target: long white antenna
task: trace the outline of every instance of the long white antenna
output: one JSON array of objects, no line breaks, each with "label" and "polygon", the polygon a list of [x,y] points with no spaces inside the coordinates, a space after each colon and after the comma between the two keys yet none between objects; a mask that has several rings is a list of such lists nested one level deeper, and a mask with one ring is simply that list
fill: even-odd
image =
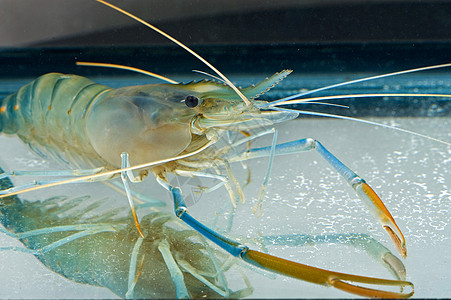
[{"label": "long white antenna", "polygon": [[411,69],[390,73],[379,75],[368,77],[358,79],[344,82],[308,91],[289,96],[272,102],[269,104],[274,105],[278,103],[286,101],[301,97],[321,91],[327,90],[348,85],[378,79],[394,76],[423,71],[442,68],[451,67],[451,63],[444,64],[430,66]]},{"label": "long white antenna", "polygon": [[127,70],[144,74],[173,84],[178,84],[179,82],[158,74],[144,70],[138,68],[122,65],[108,63],[88,62],[77,61],[75,65],[82,66],[86,66],[103,67],[119,69]]},{"label": "long white antenna", "polygon": [[252,104],[230,80],[212,65],[207,61],[195,52],[181,42],[156,27],[134,15],[103,0],[95,0],[116,10],[117,11],[139,22],[157,32],[181,47],[193,55],[210,68],[224,80],[238,95],[248,106]]}]

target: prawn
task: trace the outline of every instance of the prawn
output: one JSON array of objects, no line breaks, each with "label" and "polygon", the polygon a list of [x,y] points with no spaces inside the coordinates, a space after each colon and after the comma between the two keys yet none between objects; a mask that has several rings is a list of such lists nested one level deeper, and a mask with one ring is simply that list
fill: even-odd
[{"label": "prawn", "polygon": [[[228,238],[209,228],[190,215],[180,187],[170,183],[166,174],[170,173],[181,176],[196,176],[217,179],[227,188],[232,205],[236,207],[235,193],[243,200],[241,187],[230,170],[229,163],[240,162],[259,157],[269,157],[269,165],[255,210],[260,211],[275,156],[315,150],[347,181],[382,225],[403,257],[407,255],[405,238],[392,216],[379,197],[367,183],[339,160],[318,141],[310,138],[284,143],[277,143],[277,130],[273,129],[250,133],[263,127],[294,119],[300,114],[309,114],[346,119],[353,119],[348,117],[307,112],[284,107],[288,105],[339,98],[301,98],[316,91],[298,94],[271,102],[255,99],[286,77],[292,71],[286,70],[276,74],[257,85],[239,90],[223,74],[186,46],[147,22],[104,1],[98,0],[160,33],[192,54],[212,69],[224,82],[204,81],[180,84],[164,77],[169,83],[120,88],[115,90],[80,76],[54,73],[44,75],[2,100],[0,108],[0,132],[17,135],[38,154],[51,156],[63,164],[69,165],[76,170],[49,172],[40,175],[75,176],[66,180],[35,182],[22,186],[3,189],[1,197],[8,197],[27,192],[68,183],[104,180],[120,177],[130,205],[135,225],[141,237],[145,237],[134,207],[133,193],[128,182],[140,182],[150,173],[154,175],[158,183],[169,191],[173,199],[176,216],[204,236],[232,255],[260,268],[315,283],[330,286],[363,296],[392,297],[410,297],[413,293],[413,284],[404,280],[390,280],[353,275],[320,269],[290,261],[261,252]],[[231,150],[270,133],[273,137],[271,146],[259,148],[248,148],[240,153]],[[384,291],[358,286],[362,284],[389,285],[412,288],[410,293]],[[241,132],[244,137],[219,149],[212,147],[228,132]],[[345,84],[408,73],[416,71],[451,66],[448,64],[394,73],[347,82]],[[353,95],[353,97],[395,97],[412,96],[412,94],[379,94],[375,95]],[[34,175],[29,172],[10,171],[2,174],[0,178],[16,175]],[[429,94],[414,94],[419,97],[449,97],[449,95]],[[392,127],[368,121],[358,120],[374,125]],[[398,128],[402,131],[428,138],[422,135]],[[226,172],[222,174],[220,168],[224,168]],[[71,101],[65,101],[69,94]],[[205,170],[215,170],[211,174]]]}]

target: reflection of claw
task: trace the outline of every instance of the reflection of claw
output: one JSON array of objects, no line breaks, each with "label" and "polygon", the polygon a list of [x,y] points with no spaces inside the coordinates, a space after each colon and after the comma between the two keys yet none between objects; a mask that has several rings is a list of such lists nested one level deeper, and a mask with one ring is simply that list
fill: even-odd
[{"label": "reflection of claw", "polygon": [[405,280],[406,278],[406,270],[404,264],[395,256],[391,253],[387,251],[382,258],[382,260],[392,271],[397,277],[397,278],[401,280]]}]

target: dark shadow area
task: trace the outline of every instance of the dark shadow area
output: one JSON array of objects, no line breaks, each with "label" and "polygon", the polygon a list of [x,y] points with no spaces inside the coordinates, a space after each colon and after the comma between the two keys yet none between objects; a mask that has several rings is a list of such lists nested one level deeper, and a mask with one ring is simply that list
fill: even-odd
[{"label": "dark shadow area", "polygon": [[[451,5],[450,1],[438,2],[434,1],[380,2],[361,1],[361,3],[347,2],[324,5],[315,5],[248,12],[184,19],[182,15],[179,20],[168,22],[156,23],[157,26],[188,44],[266,44],[317,42],[323,42],[332,43],[336,42],[401,41],[442,41],[451,39]],[[136,25],[79,36],[74,36],[42,42],[31,46],[42,47],[92,45],[162,45],[171,44],[167,40],[140,24]]]}]

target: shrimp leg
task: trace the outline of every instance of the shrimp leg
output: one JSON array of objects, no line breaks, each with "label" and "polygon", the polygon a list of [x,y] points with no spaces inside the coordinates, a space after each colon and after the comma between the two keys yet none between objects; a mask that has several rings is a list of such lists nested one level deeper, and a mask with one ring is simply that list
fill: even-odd
[{"label": "shrimp leg", "polygon": [[[369,185],[359,176],[345,165],[325,148],[320,142],[311,138],[307,138],[276,145],[275,155],[292,154],[312,150],[316,150],[348,183],[356,192],[360,198],[365,204],[376,219],[378,219],[391,238],[401,255],[406,258],[407,253],[405,239],[401,231],[392,216],[379,197]],[[230,161],[239,161],[254,158],[271,156],[272,146],[269,147],[255,148],[249,150],[238,156],[229,158]]]},{"label": "shrimp leg", "polygon": [[[136,177],[134,176],[132,171],[130,170],[128,171],[122,171],[121,174],[121,178],[124,186],[131,210],[136,228],[143,239],[145,237],[141,229],[137,215],[132,196],[131,190],[128,183],[129,180],[134,183],[142,181],[142,177]],[[130,163],[129,160],[128,155],[125,151],[121,154],[122,164],[122,169],[124,169],[130,167]]]},{"label": "shrimp leg", "polygon": [[[141,182],[143,178],[134,176],[133,172],[130,170],[121,172],[121,177],[126,194],[131,210],[135,225],[140,235],[144,238],[144,234],[142,232],[139,222],[134,203],[132,195],[132,191],[129,186],[129,181],[135,183]],[[180,171],[178,175],[192,176],[196,175],[206,177],[222,180],[221,185],[222,185],[227,181],[224,176],[223,176],[201,172],[186,172]],[[129,155],[124,151],[121,155],[122,165],[122,169],[129,168],[130,166]]]},{"label": "shrimp leg", "polygon": [[[260,268],[321,285],[332,286],[350,293],[369,297],[369,296],[397,298],[407,298],[413,295],[413,283],[401,280],[391,280],[361,276],[335,272],[317,268],[283,259],[274,256],[250,249],[245,245],[230,239],[212,230],[192,217],[189,213],[182,196],[180,188],[172,186],[160,175],[158,182],[171,192],[174,202],[175,213],[177,217],[232,255]],[[412,287],[411,293],[401,293],[368,288],[349,283],[350,282],[363,283],[367,284],[397,286],[401,287],[408,286]]]},{"label": "shrimp leg", "polygon": [[[167,206],[165,202],[158,199],[154,198],[151,197],[146,194],[144,194],[137,192],[132,189],[130,190],[131,194],[134,200],[139,203],[139,207],[143,208],[144,207],[162,207]],[[123,187],[124,187],[123,183],[114,181],[108,182],[110,181],[104,181],[103,183],[107,186],[116,191],[126,196],[126,192],[125,192]]]}]

